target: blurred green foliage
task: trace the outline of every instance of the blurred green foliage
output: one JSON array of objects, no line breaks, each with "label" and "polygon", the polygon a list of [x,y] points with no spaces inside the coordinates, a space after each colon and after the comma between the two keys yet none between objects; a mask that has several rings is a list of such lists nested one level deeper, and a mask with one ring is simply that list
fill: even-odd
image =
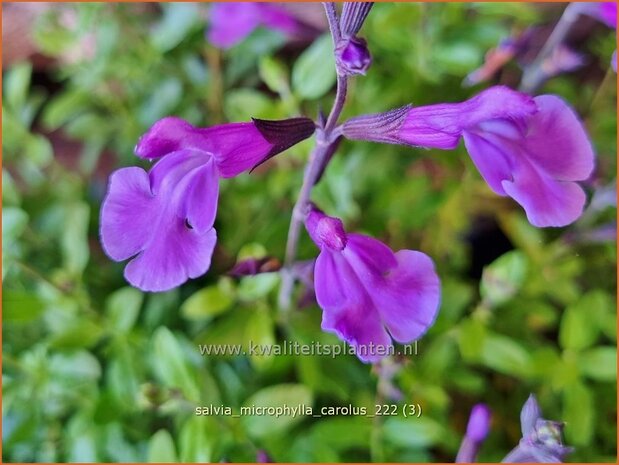
[{"label": "blurred green foliage", "polygon": [[[239,257],[270,255],[282,258],[287,227],[311,141],[300,144],[253,173],[223,182],[217,224],[219,242],[209,274],[165,294],[144,294],[125,285],[121,265],[104,256],[98,241],[98,216],[108,174],[115,167],[140,164],[131,151],[137,139],[155,120],[173,113],[201,126],[228,121],[316,114],[332,105],[334,76],[329,37],[324,35],[307,47],[284,46],[283,36],[261,29],[227,53],[217,51],[204,41],[204,5],[173,3],[155,7],[96,3],[63,5],[42,17],[34,33],[44,53],[61,60],[45,74],[56,86],[36,84],[30,62],[5,68],[3,89],[3,461],[255,461],[257,450],[265,450],[274,461],[364,461],[417,462],[454,460],[472,404],[485,401],[493,411],[492,431],[480,454],[480,461],[498,461],[520,440],[519,411],[530,392],[537,393],[546,418],[566,421],[566,443],[576,446],[573,461],[616,461],[616,242],[587,240],[599,228],[615,224],[616,208],[603,194],[616,181],[616,75],[600,79],[565,74],[548,82],[543,90],[564,96],[584,117],[598,155],[596,179],[587,188],[594,201],[581,220],[566,230],[533,229],[516,203],[491,194],[461,147],[452,152],[344,142],[313,197],[327,213],[342,217],[348,229],[367,232],[398,248],[420,249],[434,258],[443,284],[442,308],[437,323],[419,343],[419,354],[373,369],[353,357],[201,356],[197,344],[235,343],[338,342],[320,330],[320,310],[315,306],[282,314],[276,307],[277,273],[234,280],[224,275]],[[548,21],[533,5],[513,3],[384,4],[375,5],[363,30],[375,60],[367,76],[352,80],[345,115],[384,110],[410,102],[424,104],[465,99],[478,89],[463,89],[459,83],[510,30]],[[322,418],[194,416],[195,406],[283,405],[364,406],[372,413],[376,403],[417,403],[423,408],[421,418],[340,416]],[[615,44],[612,31],[597,34],[584,48],[605,67]],[[483,273],[475,272],[475,254],[490,247],[498,234],[512,246],[483,263]],[[49,142],[59,133],[80,143],[77,155]],[[316,249],[305,236],[300,246],[303,259],[316,256]],[[494,235],[478,244],[470,239],[484,232],[489,220]],[[403,394],[400,400],[389,397],[395,388]]]}]

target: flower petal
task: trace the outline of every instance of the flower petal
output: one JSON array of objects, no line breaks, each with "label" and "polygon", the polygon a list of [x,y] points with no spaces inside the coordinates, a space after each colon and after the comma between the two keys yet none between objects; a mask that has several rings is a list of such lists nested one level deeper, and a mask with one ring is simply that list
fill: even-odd
[{"label": "flower petal", "polygon": [[155,202],[151,192],[148,174],[142,169],[137,167],[121,168],[113,173],[110,177],[107,195],[102,204],[101,211],[100,225],[102,247],[108,256],[114,260],[121,261],[129,258],[140,252],[150,239],[153,234],[153,225],[156,215],[153,206]]},{"label": "flower petal", "polygon": [[354,347],[358,358],[364,362],[375,362],[383,358],[392,345],[391,339],[381,322],[377,311],[368,298],[340,308],[323,308],[322,329],[337,334],[339,338],[347,342]]},{"label": "flower petal", "polygon": [[131,261],[125,268],[125,277],[130,284],[144,291],[157,292],[169,290],[180,285],[190,278],[195,278],[205,273],[209,269],[212,255],[216,242],[216,232],[213,228],[204,233],[199,233],[192,229],[187,228],[183,219],[174,216],[159,223],[164,229],[157,232],[157,240],[151,241],[141,254]]},{"label": "flower petal", "polygon": [[165,117],[154,124],[139,140],[134,150],[136,155],[141,158],[151,159],[152,158],[159,158],[185,148],[208,149],[208,141],[201,136],[194,126],[180,118],[174,117]]},{"label": "flower petal", "polygon": [[503,196],[507,195],[503,188],[502,181],[512,179],[512,156],[507,152],[506,147],[497,144],[489,137],[484,137],[473,132],[465,131],[463,135],[465,146],[471,158],[481,175],[495,193]]},{"label": "flower petal", "polygon": [[314,271],[314,283],[316,296],[318,304],[324,309],[329,308],[338,308],[364,300],[364,295],[365,291],[354,272],[341,253],[325,250],[321,252],[316,260]]},{"label": "flower petal", "polygon": [[209,15],[210,26],[207,35],[208,41],[212,44],[221,48],[229,48],[239,43],[253,31],[261,23],[261,12],[257,4],[249,2],[228,2],[224,3],[215,3],[210,6]]},{"label": "flower petal", "polygon": [[581,121],[570,107],[558,97],[550,95],[542,95],[534,99],[540,111],[531,117],[529,125],[530,129],[524,142],[530,159],[554,179],[565,181],[579,181],[587,179],[590,175],[594,167],[594,153],[590,142]]},{"label": "flower petal", "polygon": [[187,177],[188,178],[182,201],[182,206],[179,212],[180,216],[186,218],[190,225],[199,233],[204,233],[213,227],[217,211],[217,206],[219,190],[219,179],[216,167],[212,159],[200,167],[193,170]]},{"label": "flower petal", "polygon": [[402,343],[408,343],[422,336],[433,324],[438,313],[440,298],[440,283],[432,261],[428,256],[420,252],[408,250],[401,250],[395,254],[398,264],[397,268],[387,275],[383,286],[377,286],[370,295],[379,311],[382,320],[395,340]]},{"label": "flower petal", "polygon": [[366,284],[366,287],[370,293],[375,282],[382,281],[384,274],[395,268],[398,264],[395,256],[392,250],[386,245],[380,241],[371,237],[354,233],[350,233],[348,237],[347,247],[344,249],[343,253],[361,281]]},{"label": "flower petal", "polygon": [[527,159],[520,159],[513,173],[513,181],[503,181],[502,185],[506,193],[519,203],[524,208],[530,223],[538,227],[558,227],[565,226],[575,221],[582,213],[586,199],[586,195],[580,186],[573,182],[556,181],[546,174],[535,169]]}]

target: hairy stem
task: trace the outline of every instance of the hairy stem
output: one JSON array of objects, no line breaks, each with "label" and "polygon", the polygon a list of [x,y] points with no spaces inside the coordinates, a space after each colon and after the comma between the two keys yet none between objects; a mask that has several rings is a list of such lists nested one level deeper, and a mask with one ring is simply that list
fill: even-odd
[{"label": "hairy stem", "polygon": [[[293,210],[287,240],[284,263],[282,270],[282,281],[279,296],[279,305],[281,309],[289,309],[295,278],[290,269],[296,259],[298,244],[304,220],[308,210],[312,190],[323,172],[330,158],[329,154],[332,144],[336,143],[338,136],[337,122],[344,107],[347,91],[347,77],[338,75],[337,80],[336,97],[323,128],[319,129],[316,139],[316,144],[311,154],[305,169],[303,183]],[[335,46],[341,37],[334,3],[330,2],[323,3],[326,12],[333,41]]]},{"label": "hairy stem", "polygon": [[565,9],[560,19],[536,58],[525,70],[523,74],[519,90],[528,93],[532,93],[543,83],[546,78],[546,74],[543,68],[544,61],[553,54],[555,50],[564,40],[577,19],[581,12],[581,6],[577,3],[570,3]]}]

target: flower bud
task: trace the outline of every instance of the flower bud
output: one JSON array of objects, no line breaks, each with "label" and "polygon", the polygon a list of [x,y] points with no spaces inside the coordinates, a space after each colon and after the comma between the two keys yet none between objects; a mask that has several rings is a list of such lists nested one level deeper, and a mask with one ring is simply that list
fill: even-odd
[{"label": "flower bud", "polygon": [[371,64],[371,56],[364,39],[353,36],[349,38],[343,38],[338,44],[335,51],[337,69],[339,74],[348,76],[353,75],[365,75]]}]

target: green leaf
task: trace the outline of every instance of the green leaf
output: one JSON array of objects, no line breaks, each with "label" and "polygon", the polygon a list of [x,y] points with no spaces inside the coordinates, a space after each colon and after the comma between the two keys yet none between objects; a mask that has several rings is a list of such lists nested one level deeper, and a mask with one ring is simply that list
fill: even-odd
[{"label": "green leaf", "polygon": [[510,338],[500,335],[488,335],[484,341],[482,353],[482,363],[495,370],[502,373],[527,378],[530,374],[531,360],[528,352],[521,344]]},{"label": "green leaf", "polygon": [[176,47],[191,32],[193,28],[202,23],[201,17],[198,4],[193,3],[184,2],[176,3],[162,4],[163,14],[163,18],[153,29],[151,35],[151,41],[154,47],[161,52],[166,52]]},{"label": "green leaf", "polygon": [[[272,347],[275,343],[274,325],[271,317],[267,310],[256,310],[252,312],[246,327],[246,339],[253,344],[264,347],[268,346]],[[255,367],[265,366],[270,364],[274,355],[262,355],[258,354],[251,354],[250,360]]]},{"label": "green leaf", "polygon": [[242,278],[239,286],[238,287],[238,294],[240,299],[244,301],[254,301],[266,296],[271,290],[275,288],[279,281],[280,276],[279,273],[263,273],[253,276],[247,276]]},{"label": "green leaf", "polygon": [[61,247],[63,255],[64,264],[69,271],[77,275],[81,274],[85,268],[88,262],[90,254],[88,239],[88,231],[90,211],[88,205],[84,202],[75,202],[66,206],[65,211],[65,226],[61,240]]},{"label": "green leaf", "polygon": [[338,451],[354,448],[363,448],[371,441],[372,424],[366,417],[337,417],[323,420],[315,424],[311,430],[311,434],[314,438],[314,442],[322,444]]},{"label": "green leaf", "polygon": [[562,318],[559,333],[559,341],[562,347],[566,349],[582,350],[594,344],[599,335],[599,329],[598,322],[591,316],[598,313],[601,308],[607,304],[602,294],[595,292],[590,292],[581,297],[575,304],[571,305],[566,309]]},{"label": "green leaf", "polygon": [[[313,398],[312,393],[306,386],[298,384],[280,384],[261,389],[248,399],[244,404],[247,407],[282,407],[286,405],[292,408],[300,406],[312,407]],[[294,416],[290,414],[278,416],[266,415],[248,415],[242,417],[243,424],[248,434],[254,438],[265,438],[275,434],[281,434],[305,418],[302,414]]]},{"label": "green leaf", "polygon": [[159,378],[168,387],[180,389],[188,400],[193,401],[198,401],[199,397],[199,389],[197,384],[195,375],[188,362],[184,352],[179,342],[173,333],[165,327],[161,327],[153,334],[153,346],[154,348],[151,361]]},{"label": "green leaf", "polygon": [[259,71],[262,79],[269,89],[276,93],[283,94],[289,93],[288,74],[285,65],[280,61],[268,55],[264,55],[259,62]]},{"label": "green leaf", "polygon": [[562,420],[566,423],[565,430],[566,439],[567,444],[578,446],[585,446],[590,444],[594,430],[595,408],[591,392],[583,383],[575,383],[565,387],[563,399],[564,401]]},{"label": "green leaf", "polygon": [[407,448],[423,448],[438,443],[443,433],[443,429],[437,421],[423,416],[419,418],[405,418],[391,417],[386,420],[384,424],[382,433],[385,441],[400,447]]},{"label": "green leaf", "polygon": [[161,429],[152,436],[149,441],[148,448],[147,461],[150,463],[177,463],[177,459],[175,447],[173,439],[169,432],[167,430]]},{"label": "green leaf", "polygon": [[473,318],[469,318],[461,322],[458,333],[458,341],[461,354],[464,359],[470,361],[475,361],[479,359],[482,353],[486,336],[486,329],[482,322]]},{"label": "green leaf", "polygon": [[32,71],[32,64],[29,62],[24,62],[12,66],[8,71],[4,79],[4,92],[5,104],[9,105],[13,110],[17,112],[25,105],[30,84]]},{"label": "green leaf", "polygon": [[294,64],[292,71],[292,84],[294,92],[299,97],[310,100],[320,98],[332,88],[336,80],[335,64],[332,40],[330,34],[324,34],[302,53]]},{"label": "green leaf", "polygon": [[2,318],[4,323],[24,323],[32,321],[40,316],[44,308],[42,303],[38,296],[22,291],[17,291],[9,289],[5,289],[2,293]]},{"label": "green leaf", "polygon": [[89,352],[83,350],[73,352],[54,354],[49,358],[49,370],[55,378],[62,380],[63,383],[72,383],[76,381],[97,380],[101,375],[101,368],[97,359]]},{"label": "green leaf", "polygon": [[581,372],[586,376],[597,381],[608,381],[606,382],[616,381],[617,377],[617,347],[597,347],[581,353],[579,357],[579,364]]},{"label": "green leaf", "polygon": [[207,427],[211,426],[206,418],[200,417],[191,417],[185,423],[181,429],[179,435],[179,440],[180,462],[187,463],[204,463],[212,461],[212,452],[215,434],[222,434],[219,430],[212,431],[208,431]]},{"label": "green leaf", "polygon": [[503,255],[497,259],[483,270],[482,279],[480,285],[480,292],[483,299],[491,306],[497,306],[511,299],[519,291],[523,284],[526,276],[528,266],[526,256],[520,250],[514,250]]},{"label": "green leaf", "polygon": [[233,294],[230,289],[226,289],[226,285],[222,284],[224,280],[222,279],[219,284],[207,287],[191,295],[182,305],[180,310],[183,317],[190,320],[209,320],[218,315],[223,313],[230,308],[234,302]]},{"label": "green leaf", "polygon": [[118,331],[123,332],[127,332],[132,329],[138,317],[143,300],[144,294],[135,288],[129,287],[125,287],[116,291],[109,296],[106,302],[106,313],[112,327]]}]

